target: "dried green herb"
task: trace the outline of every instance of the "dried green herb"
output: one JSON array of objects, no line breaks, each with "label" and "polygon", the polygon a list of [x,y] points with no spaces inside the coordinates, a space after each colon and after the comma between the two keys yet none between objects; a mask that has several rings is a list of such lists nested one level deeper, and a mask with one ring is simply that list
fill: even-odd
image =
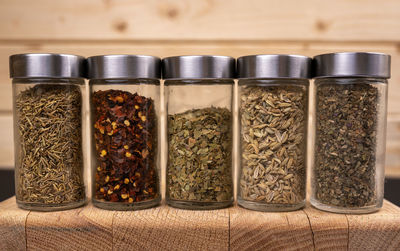
[{"label": "dried green herb", "polygon": [[92,96],[94,130],[93,133],[96,170],[95,173],[94,198],[101,201],[133,203],[159,198],[157,168],[156,164],[157,160],[157,119],[153,100],[137,94],[118,90],[95,91]]},{"label": "dried green herb", "polygon": [[240,184],[239,185],[241,198],[245,200],[275,204],[294,204],[301,203],[305,198],[305,161],[307,114],[307,88],[296,86],[249,86],[243,88],[240,97],[240,113],[242,160]]},{"label": "dried green herb", "polygon": [[16,96],[15,105],[16,112],[17,134],[20,144],[17,148],[17,160],[16,177],[17,187],[16,192],[17,200],[25,203],[58,204],[65,204],[82,201],[85,197],[82,154],[81,97],[80,87],[76,85],[58,85],[42,84],[23,91]]},{"label": "dried green herb", "polygon": [[212,108],[190,110],[185,112],[168,116],[168,145],[169,149],[168,154],[167,181],[167,194],[170,199],[205,202],[217,202],[228,201],[232,199],[232,176],[231,172],[232,162],[231,155],[232,147],[231,112],[225,108]]},{"label": "dried green herb", "polygon": [[377,107],[379,95],[378,90],[375,86],[366,84],[320,84],[317,88],[317,95],[316,104],[317,108],[316,119],[316,154],[314,170],[314,187],[316,199],[325,204],[342,207],[362,207],[376,204],[375,175],[375,161],[377,121]]}]

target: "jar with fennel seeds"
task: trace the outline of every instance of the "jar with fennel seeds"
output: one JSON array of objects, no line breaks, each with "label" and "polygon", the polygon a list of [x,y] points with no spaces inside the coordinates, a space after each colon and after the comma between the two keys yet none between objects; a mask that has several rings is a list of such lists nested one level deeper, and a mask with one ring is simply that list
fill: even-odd
[{"label": "jar with fennel seeds", "polygon": [[166,177],[167,186],[166,191],[166,202],[171,206],[186,209],[216,209],[230,206],[233,201],[232,166],[232,97],[235,73],[235,61],[232,57],[220,56],[178,56],[163,59],[163,76],[165,80],[166,97],[168,150]]},{"label": "jar with fennel seeds", "polygon": [[311,185],[312,191],[310,200],[312,205],[319,209],[339,213],[368,213],[376,211],[382,207],[383,198],[387,105],[387,80],[390,76],[390,55],[378,53],[347,52],[319,55],[314,58],[316,70],[315,83],[315,128],[314,165],[312,169]]},{"label": "jar with fennel seeds", "polygon": [[159,180],[159,157],[160,153],[159,142],[160,82],[161,71],[160,66],[161,61],[158,57],[139,55],[105,55],[88,57],[88,70],[90,93],[92,144],[92,201],[95,206],[105,209],[114,210],[137,210],[157,206],[160,202],[161,198]]},{"label": "jar with fennel seeds", "polygon": [[238,204],[243,207],[254,210],[263,211],[290,211],[302,208],[305,204],[306,194],[306,150],[308,117],[308,96],[311,61],[309,57],[294,55],[254,55],[238,58],[239,99],[238,103],[239,111],[240,166],[238,176]]},{"label": "jar with fennel seeds", "polygon": [[83,120],[84,106],[83,98],[85,89],[84,80],[84,58],[79,56],[63,54],[20,54],[10,56],[10,75],[13,79],[12,83],[13,91],[15,169],[15,180],[16,200],[19,207],[25,209],[41,211],[50,211],[74,208],[85,204],[86,199],[85,188],[82,133],[84,126]]}]

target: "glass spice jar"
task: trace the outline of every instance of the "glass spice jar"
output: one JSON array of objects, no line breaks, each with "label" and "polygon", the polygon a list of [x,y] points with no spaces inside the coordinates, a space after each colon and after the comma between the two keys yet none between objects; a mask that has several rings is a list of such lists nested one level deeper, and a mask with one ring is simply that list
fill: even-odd
[{"label": "glass spice jar", "polygon": [[316,109],[315,114],[315,134],[314,165],[312,169],[311,186],[311,204],[315,207],[322,210],[339,213],[369,213],[379,210],[382,206],[383,201],[384,179],[387,102],[387,80],[390,76],[390,55],[378,53],[347,52],[319,55],[314,58],[316,75],[314,96]]},{"label": "glass spice jar", "polygon": [[10,56],[10,75],[12,79],[14,124],[15,180],[16,201],[19,207],[24,209],[42,211],[51,211],[75,208],[85,204],[86,200],[85,189],[84,168],[82,140],[84,107],[83,98],[85,89],[84,80],[84,58],[76,55],[58,54],[19,54]]},{"label": "glass spice jar", "polygon": [[105,55],[105,56],[88,57],[88,69],[90,92],[92,143],[92,200],[94,205],[103,209],[116,210],[136,210],[157,206],[161,201],[159,179],[159,125],[160,99],[160,59],[152,56],[132,55]]},{"label": "glass spice jar", "polygon": [[166,192],[166,201],[171,206],[186,209],[216,209],[230,206],[233,201],[232,168],[232,97],[235,73],[235,62],[234,58],[223,56],[178,56],[163,59],[163,71],[166,91],[168,151],[166,178],[167,185]]},{"label": "glass spice jar", "polygon": [[254,210],[263,211],[288,211],[300,209],[305,205],[306,187],[306,169],[308,110],[308,96],[311,61],[309,57],[294,55],[252,55],[238,58],[238,77],[239,91],[238,95],[240,139],[240,165],[238,177],[238,204],[243,207]]}]

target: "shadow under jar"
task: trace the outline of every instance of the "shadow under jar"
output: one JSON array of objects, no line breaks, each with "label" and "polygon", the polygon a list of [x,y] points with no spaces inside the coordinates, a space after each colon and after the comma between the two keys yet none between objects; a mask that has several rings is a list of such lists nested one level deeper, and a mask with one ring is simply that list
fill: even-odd
[{"label": "shadow under jar", "polygon": [[232,57],[218,56],[180,56],[163,59],[163,72],[165,80],[167,107],[167,124],[168,152],[166,178],[167,183],[166,194],[166,201],[171,206],[186,209],[216,209],[230,206],[233,201],[232,168],[232,99],[235,71],[235,61]]},{"label": "shadow under jar", "polygon": [[308,111],[308,96],[311,59],[305,56],[289,55],[254,55],[238,58],[239,97],[240,159],[240,164],[238,179],[238,204],[243,207],[254,210],[263,211],[288,211],[300,209],[305,205],[306,186],[306,167]]},{"label": "shadow under jar", "polygon": [[378,53],[336,53],[320,55],[315,57],[316,74],[314,98],[316,107],[315,122],[315,134],[314,165],[312,169],[311,186],[312,184],[311,204],[315,207],[322,210],[339,213],[369,213],[379,210],[383,203],[383,197],[385,154],[387,103],[387,80],[390,76],[390,56]]},{"label": "shadow under jar", "polygon": [[116,210],[135,210],[148,208],[158,205],[161,201],[159,182],[159,123],[160,93],[160,59],[156,57],[135,55],[106,55],[88,58],[91,113],[92,147],[92,200],[94,205],[103,209]]},{"label": "shadow under jar", "polygon": [[84,74],[83,70],[84,58],[79,56],[63,54],[20,54],[10,56],[10,75],[13,79],[14,142],[15,156],[15,169],[16,201],[20,208],[39,211],[51,211],[75,208],[84,205],[86,201],[84,175],[84,167],[82,141],[82,130],[84,126],[82,118],[83,110]]}]

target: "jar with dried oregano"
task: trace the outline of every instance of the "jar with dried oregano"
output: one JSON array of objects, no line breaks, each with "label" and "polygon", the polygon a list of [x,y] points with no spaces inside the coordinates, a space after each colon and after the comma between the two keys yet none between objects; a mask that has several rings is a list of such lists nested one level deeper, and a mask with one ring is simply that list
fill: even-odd
[{"label": "jar with dried oregano", "polygon": [[84,84],[84,58],[79,56],[62,54],[19,54],[10,56],[10,75],[13,79],[14,140],[15,144],[15,186],[17,203],[20,208],[41,211],[50,211],[74,208],[86,203],[82,136],[84,125],[82,118],[84,106],[83,102]]},{"label": "jar with dried oregano", "polygon": [[305,56],[289,55],[254,55],[238,58],[239,92],[238,96],[240,136],[240,167],[238,177],[238,204],[249,209],[261,211],[289,211],[298,209],[303,207],[305,203],[306,183],[306,150],[308,117],[308,95],[311,59]]},{"label": "jar with dried oregano", "polygon": [[166,201],[170,206],[187,209],[216,209],[230,206],[233,201],[232,166],[232,95],[235,71],[235,61],[232,57],[216,56],[180,56],[163,59],[163,73],[165,79],[167,107],[167,125],[168,151],[166,177],[167,184],[166,193]]},{"label": "jar with dried oregano", "polygon": [[158,205],[161,199],[159,181],[159,131],[160,85],[159,79],[161,74],[160,64],[161,60],[157,57],[136,55],[105,55],[105,56],[88,57],[88,69],[90,92],[92,143],[92,200],[94,205],[103,209],[116,210],[135,210],[148,208]]},{"label": "jar with dried oregano", "polygon": [[385,54],[357,52],[353,53],[336,53],[320,55],[315,57],[316,74],[315,87],[315,128],[314,165],[312,171],[311,183],[312,187],[311,204],[318,209],[340,213],[368,213],[376,211],[382,207],[383,197],[385,154],[387,90],[387,80],[390,76],[390,56]]}]

